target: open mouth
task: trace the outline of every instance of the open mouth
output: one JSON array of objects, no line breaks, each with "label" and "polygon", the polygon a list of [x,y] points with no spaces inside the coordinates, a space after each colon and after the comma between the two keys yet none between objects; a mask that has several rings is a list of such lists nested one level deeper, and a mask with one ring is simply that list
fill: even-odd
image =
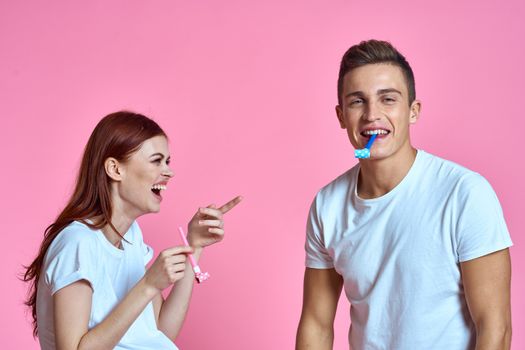
[{"label": "open mouth", "polygon": [[360,134],[364,137],[370,138],[373,135],[377,135],[378,138],[384,137],[390,133],[390,131],[385,129],[369,129],[361,132]]},{"label": "open mouth", "polygon": [[151,187],[151,190],[156,196],[161,197],[160,192],[167,189],[167,185],[155,184]]}]

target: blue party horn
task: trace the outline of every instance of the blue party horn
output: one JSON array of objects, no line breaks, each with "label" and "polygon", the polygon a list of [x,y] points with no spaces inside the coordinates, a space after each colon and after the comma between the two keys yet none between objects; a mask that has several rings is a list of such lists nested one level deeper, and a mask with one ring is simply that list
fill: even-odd
[{"label": "blue party horn", "polygon": [[377,136],[377,134],[373,134],[370,138],[366,145],[364,149],[360,149],[354,150],[354,154],[356,158],[363,159],[370,158],[370,149]]}]

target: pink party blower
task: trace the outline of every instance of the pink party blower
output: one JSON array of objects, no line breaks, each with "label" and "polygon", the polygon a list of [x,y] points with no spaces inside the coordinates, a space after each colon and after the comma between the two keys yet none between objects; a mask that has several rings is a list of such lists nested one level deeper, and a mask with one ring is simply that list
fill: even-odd
[{"label": "pink party blower", "polygon": [[[198,283],[201,283],[208,279],[210,276],[208,272],[203,273],[198,265],[195,260],[191,252],[188,256],[194,272],[195,273],[195,277]],[[187,240],[183,230],[182,227],[179,227],[179,232],[181,237],[183,241],[186,246],[190,246]]]}]

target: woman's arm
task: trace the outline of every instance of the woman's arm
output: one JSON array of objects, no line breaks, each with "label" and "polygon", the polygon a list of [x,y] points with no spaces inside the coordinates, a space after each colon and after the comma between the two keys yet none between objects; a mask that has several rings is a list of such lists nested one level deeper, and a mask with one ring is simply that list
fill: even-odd
[{"label": "woman's arm", "polygon": [[[175,284],[168,296],[161,304],[158,321],[158,328],[174,342],[184,322],[189,305],[195,279],[191,265],[187,262],[184,277]],[[197,262],[203,249],[203,248],[195,249],[193,254]]]},{"label": "woman's arm", "polygon": [[[242,197],[237,197],[217,209],[213,204],[205,208],[200,208],[188,225],[188,240],[194,251],[193,256],[198,261],[204,247],[218,242],[222,240],[224,236],[224,226],[223,215],[234,207],[241,201]],[[161,304],[158,321],[158,328],[167,335],[170,339],[175,340],[183,324],[190,302],[194,281],[194,274],[188,261],[186,265],[186,271],[183,278],[174,285],[169,295],[163,303],[157,303],[157,305]]]},{"label": "woman's arm", "polygon": [[89,330],[88,325],[91,309],[93,291],[90,284],[84,280],[78,281],[67,286],[56,292],[53,297],[54,311],[55,337],[56,345],[58,350],[83,349],[110,349],[116,346],[125,333],[151,300],[169,285],[184,278],[186,265],[186,254],[194,251],[189,247],[180,247],[168,248],[160,254],[141,280],[133,287],[125,297],[109,314],[101,323]]}]

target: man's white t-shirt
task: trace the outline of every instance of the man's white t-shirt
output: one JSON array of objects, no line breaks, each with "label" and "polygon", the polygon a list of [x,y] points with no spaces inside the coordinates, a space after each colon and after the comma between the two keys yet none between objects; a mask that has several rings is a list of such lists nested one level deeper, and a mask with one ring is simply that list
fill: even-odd
[{"label": "man's white t-shirt", "polygon": [[378,198],[364,199],[357,196],[356,188],[359,171],[359,164],[337,178],[319,191],[311,207],[307,224],[306,253],[306,267],[321,269],[333,268],[343,277],[346,296],[351,303],[349,341],[352,349],[430,349],[461,350],[474,348],[475,330],[465,301],[459,263],[486,255],[512,245],[499,202],[489,183],[480,175],[458,165],[419,150],[414,163],[406,176],[393,190]]},{"label": "man's white t-shirt", "polygon": [[[122,241],[123,249],[119,249],[110,243],[100,230],[94,230],[79,222],[73,222],[58,234],[50,246],[45,256],[43,270],[38,284],[37,303],[37,312],[38,332],[41,348],[45,350],[56,349],[53,317],[53,293],[79,280],[87,280],[93,289],[92,303],[88,326],[89,330],[99,324],[145,274],[145,266],[153,256],[153,250],[143,242],[142,234],[137,222],[134,222],[124,237],[128,242]],[[170,349],[178,349],[157,327],[151,301],[134,322],[114,349],[123,350]]]}]

